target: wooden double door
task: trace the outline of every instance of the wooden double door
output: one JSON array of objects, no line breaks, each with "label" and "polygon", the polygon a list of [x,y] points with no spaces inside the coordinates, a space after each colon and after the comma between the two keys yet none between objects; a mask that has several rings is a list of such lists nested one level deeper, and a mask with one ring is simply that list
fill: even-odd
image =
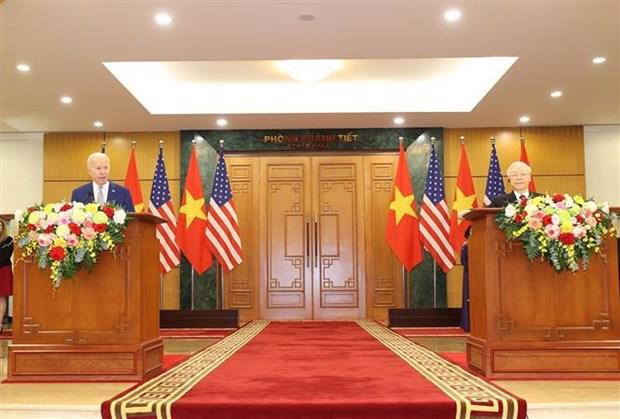
[{"label": "wooden double door", "polygon": [[356,319],[365,317],[364,232],[363,156],[318,156],[304,157],[290,156],[285,157],[264,157],[260,159],[260,171],[261,177],[259,219],[260,279],[260,317],[267,319]]}]

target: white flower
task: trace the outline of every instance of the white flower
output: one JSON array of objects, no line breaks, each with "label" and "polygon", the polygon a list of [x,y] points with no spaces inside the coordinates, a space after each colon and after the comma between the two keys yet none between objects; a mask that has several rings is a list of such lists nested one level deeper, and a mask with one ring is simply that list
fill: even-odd
[{"label": "white flower", "polygon": [[19,209],[18,209],[15,211],[14,218],[17,222],[20,222],[23,216],[23,210]]},{"label": "white flower", "polygon": [[565,194],[564,197],[564,204],[565,208],[570,208],[573,206],[574,202],[571,196],[567,194]]},{"label": "white flower", "polygon": [[81,202],[77,202],[75,200],[72,204],[74,209],[84,209],[85,205]]},{"label": "white flower", "polygon": [[514,205],[510,204],[508,204],[505,209],[505,215],[508,217],[513,217],[516,213],[516,209]]},{"label": "white flower", "polygon": [[126,212],[122,209],[117,209],[114,214],[113,217],[114,222],[119,224],[123,224],[125,222],[126,218]]},{"label": "white flower", "polygon": [[532,213],[537,210],[537,206],[532,204],[527,204],[524,209],[528,216],[531,216]]},{"label": "white flower", "polygon": [[588,201],[584,203],[583,208],[592,212],[594,212],[597,210],[597,206],[595,202],[591,201]]},{"label": "white flower", "polygon": [[601,211],[608,214],[610,210],[609,205],[610,204],[606,201],[607,202],[602,203],[600,207]]},{"label": "white flower", "polygon": [[553,214],[551,218],[552,224],[555,225],[559,225],[561,221],[560,216],[556,214]]}]

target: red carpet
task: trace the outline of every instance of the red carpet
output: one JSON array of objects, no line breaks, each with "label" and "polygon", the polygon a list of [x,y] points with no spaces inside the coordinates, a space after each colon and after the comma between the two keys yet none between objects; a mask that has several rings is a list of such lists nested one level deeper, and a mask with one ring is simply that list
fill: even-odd
[{"label": "red carpet", "polygon": [[3,329],[1,333],[0,331],[0,339],[11,339],[12,337],[12,330],[10,329]]},{"label": "red carpet", "polygon": [[253,322],[248,326],[199,353],[161,376],[118,396],[102,405],[103,418],[156,418],[280,419],[303,418],[381,419],[400,418],[414,419],[467,418],[482,415],[491,418],[523,419],[526,412],[525,402],[474,376],[427,350],[372,322],[275,322],[265,326],[265,322]]}]

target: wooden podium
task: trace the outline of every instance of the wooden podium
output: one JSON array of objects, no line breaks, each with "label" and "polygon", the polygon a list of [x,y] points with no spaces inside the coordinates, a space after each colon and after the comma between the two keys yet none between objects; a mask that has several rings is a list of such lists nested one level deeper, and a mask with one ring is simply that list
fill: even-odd
[{"label": "wooden podium", "polygon": [[519,241],[506,241],[505,235],[497,226],[495,220],[497,209],[477,209],[464,217],[472,222],[472,233],[469,239],[469,269],[471,333],[466,342],[468,365],[490,378],[620,378],[620,307],[618,257],[616,238],[609,238],[605,241],[604,250],[607,260],[597,256],[592,258],[588,271],[556,273],[548,263],[540,261],[529,262]]},{"label": "wooden podium", "polygon": [[[54,294],[49,269],[40,270],[33,260],[27,259],[15,265],[14,291],[13,340],[8,352],[8,381],[106,381],[141,380],[156,375],[161,369],[163,357],[163,342],[159,335],[159,311],[160,291],[158,253],[159,243],[155,235],[155,226],[164,220],[154,216],[143,214],[129,214],[134,219],[128,224],[123,245],[116,247],[113,252],[103,252],[94,270],[90,272],[79,271],[74,279],[64,280]],[[15,255],[16,260],[21,256],[19,252]]]}]

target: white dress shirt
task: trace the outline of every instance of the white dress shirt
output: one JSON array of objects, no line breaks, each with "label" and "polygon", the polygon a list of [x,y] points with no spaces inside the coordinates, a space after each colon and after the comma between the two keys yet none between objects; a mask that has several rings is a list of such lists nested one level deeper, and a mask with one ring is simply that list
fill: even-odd
[{"label": "white dress shirt", "polygon": [[[101,186],[103,197],[103,202],[108,202],[108,194],[110,182],[108,181],[103,185]],[[97,202],[97,198],[99,191],[100,188],[98,184],[97,185],[94,181],[92,182],[93,188],[93,192],[94,202]]]}]

